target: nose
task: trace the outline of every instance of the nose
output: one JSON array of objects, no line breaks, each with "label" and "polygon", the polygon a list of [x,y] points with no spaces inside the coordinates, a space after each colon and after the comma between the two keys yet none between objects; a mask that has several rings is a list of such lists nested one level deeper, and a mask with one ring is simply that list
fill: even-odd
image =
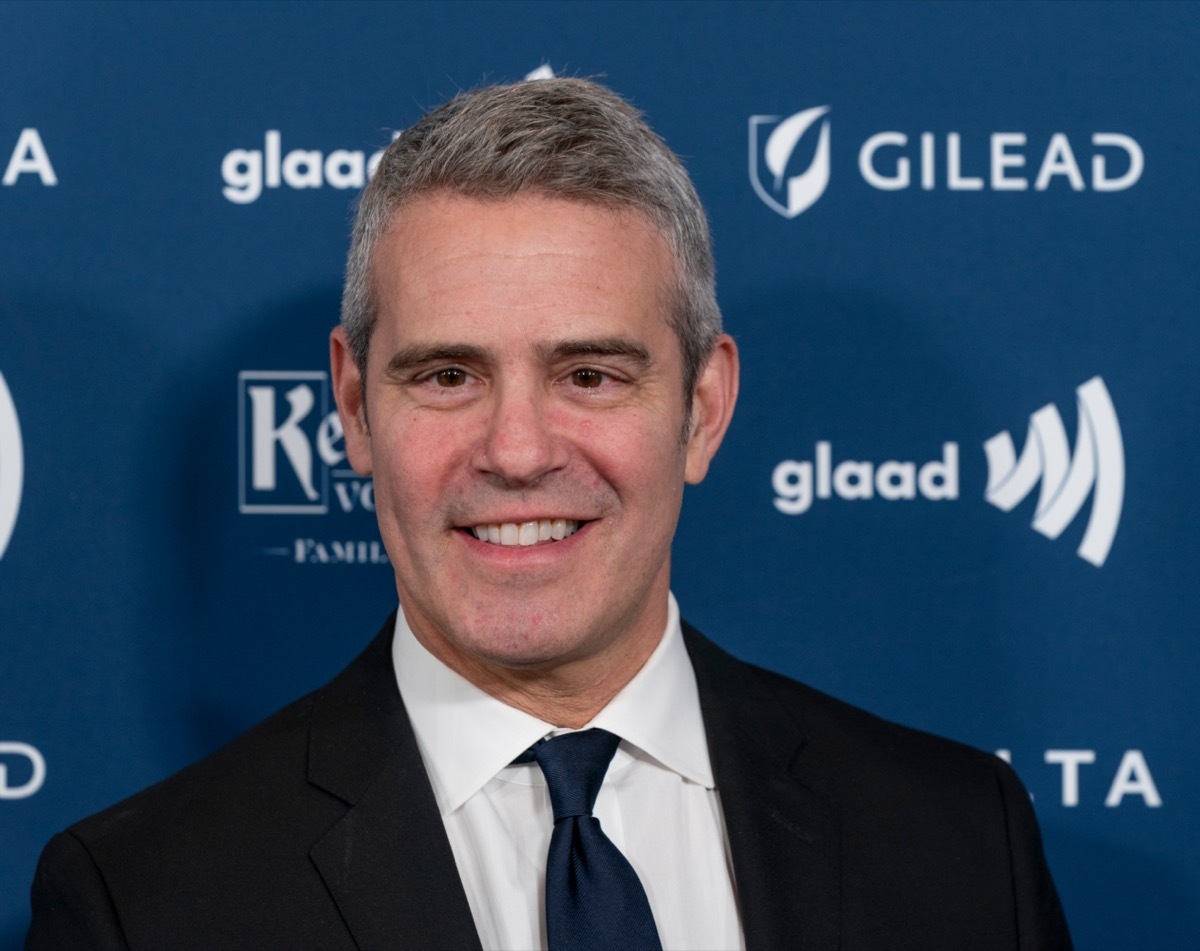
[{"label": "nose", "polygon": [[547,416],[548,395],[536,386],[526,386],[510,382],[493,390],[487,428],[476,453],[475,464],[477,469],[497,477],[507,485],[524,486],[534,483],[544,475],[566,464],[565,446],[559,434],[554,431]]}]

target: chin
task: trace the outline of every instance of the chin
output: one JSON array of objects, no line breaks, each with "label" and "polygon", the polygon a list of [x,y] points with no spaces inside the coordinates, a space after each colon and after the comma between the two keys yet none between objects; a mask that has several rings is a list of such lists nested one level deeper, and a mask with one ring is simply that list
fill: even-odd
[{"label": "chin", "polygon": [[494,629],[480,633],[461,647],[492,664],[515,669],[530,669],[549,666],[562,661],[578,651],[579,645],[575,639],[563,636],[561,631],[553,638],[532,636],[527,628]]}]

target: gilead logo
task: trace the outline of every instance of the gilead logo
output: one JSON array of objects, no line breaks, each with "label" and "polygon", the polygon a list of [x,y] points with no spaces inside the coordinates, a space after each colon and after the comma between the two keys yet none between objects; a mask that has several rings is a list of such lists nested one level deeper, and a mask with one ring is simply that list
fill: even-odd
[{"label": "gilead logo", "polygon": [[24,459],[20,427],[14,403],[2,374],[0,374],[0,558],[3,558],[16,524],[22,494],[24,474]]},{"label": "gilead logo", "polygon": [[[749,173],[753,188],[767,206],[787,218],[793,218],[809,208],[823,195],[830,179],[830,121],[826,118],[821,123],[819,137],[810,163],[804,171],[791,176],[786,175],[787,167],[806,131],[830,112],[827,105],[801,111],[782,120],[778,116],[760,115],[751,116],[749,122]],[[760,149],[760,136],[762,129],[773,124],[774,128],[766,136]],[[769,171],[768,181],[764,184],[760,171]]]},{"label": "gilead logo", "polygon": [[[870,134],[857,148],[857,170],[864,184],[881,191],[925,190],[1010,192],[1031,190],[1037,192],[1066,188],[1076,192],[1120,192],[1138,184],[1146,167],[1143,149],[1131,135],[1103,130],[1073,139],[1061,130],[1038,135],[1019,131],[999,131],[978,135],[947,132],[886,130]],[[754,115],[749,118],[749,176],[754,191],[769,208],[790,220],[807,210],[825,194],[832,176],[830,106],[822,105],[799,111],[790,116]],[[819,125],[815,146],[801,146],[814,140],[808,132]],[[803,165],[803,170],[788,175],[789,168]],[[802,159],[811,153],[806,166]]]},{"label": "gilead logo", "polygon": [[1023,132],[994,132],[988,137],[987,146],[974,148],[977,154],[965,160],[962,138],[958,132],[947,132],[942,141],[932,132],[920,132],[915,148],[905,132],[890,131],[873,134],[860,148],[858,162],[862,178],[874,188],[888,191],[909,189],[914,183],[914,170],[921,189],[931,191],[940,185],[950,191],[1023,191],[1029,189],[1031,176],[1034,191],[1045,191],[1057,180],[1064,180],[1075,192],[1090,189],[1101,192],[1122,191],[1135,185],[1144,171],[1144,156],[1139,144],[1131,137],[1117,133],[1095,132],[1090,138],[1090,177],[1085,179],[1076,151],[1065,133],[1052,133],[1043,151],[1037,143],[1034,153],[1029,151],[1029,137]]}]

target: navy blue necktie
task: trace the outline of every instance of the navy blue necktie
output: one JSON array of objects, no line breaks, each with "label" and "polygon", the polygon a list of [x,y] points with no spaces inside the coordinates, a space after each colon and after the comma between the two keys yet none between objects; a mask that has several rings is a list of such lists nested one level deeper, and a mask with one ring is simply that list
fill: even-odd
[{"label": "navy blue necktie", "polygon": [[591,810],[619,741],[617,735],[595,728],[539,742],[517,761],[537,760],[546,778],[555,822],[549,849],[546,874],[546,912],[549,951],[613,951],[617,949],[662,949],[645,891],[630,863],[602,830]]}]

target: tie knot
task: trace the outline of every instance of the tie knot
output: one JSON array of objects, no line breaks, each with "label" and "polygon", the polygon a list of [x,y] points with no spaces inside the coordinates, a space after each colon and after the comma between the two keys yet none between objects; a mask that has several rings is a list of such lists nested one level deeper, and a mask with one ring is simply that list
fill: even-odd
[{"label": "tie knot", "polygon": [[538,763],[546,779],[555,822],[568,817],[591,815],[602,782],[620,741],[616,735],[599,728],[566,734],[536,744],[529,752]]}]

